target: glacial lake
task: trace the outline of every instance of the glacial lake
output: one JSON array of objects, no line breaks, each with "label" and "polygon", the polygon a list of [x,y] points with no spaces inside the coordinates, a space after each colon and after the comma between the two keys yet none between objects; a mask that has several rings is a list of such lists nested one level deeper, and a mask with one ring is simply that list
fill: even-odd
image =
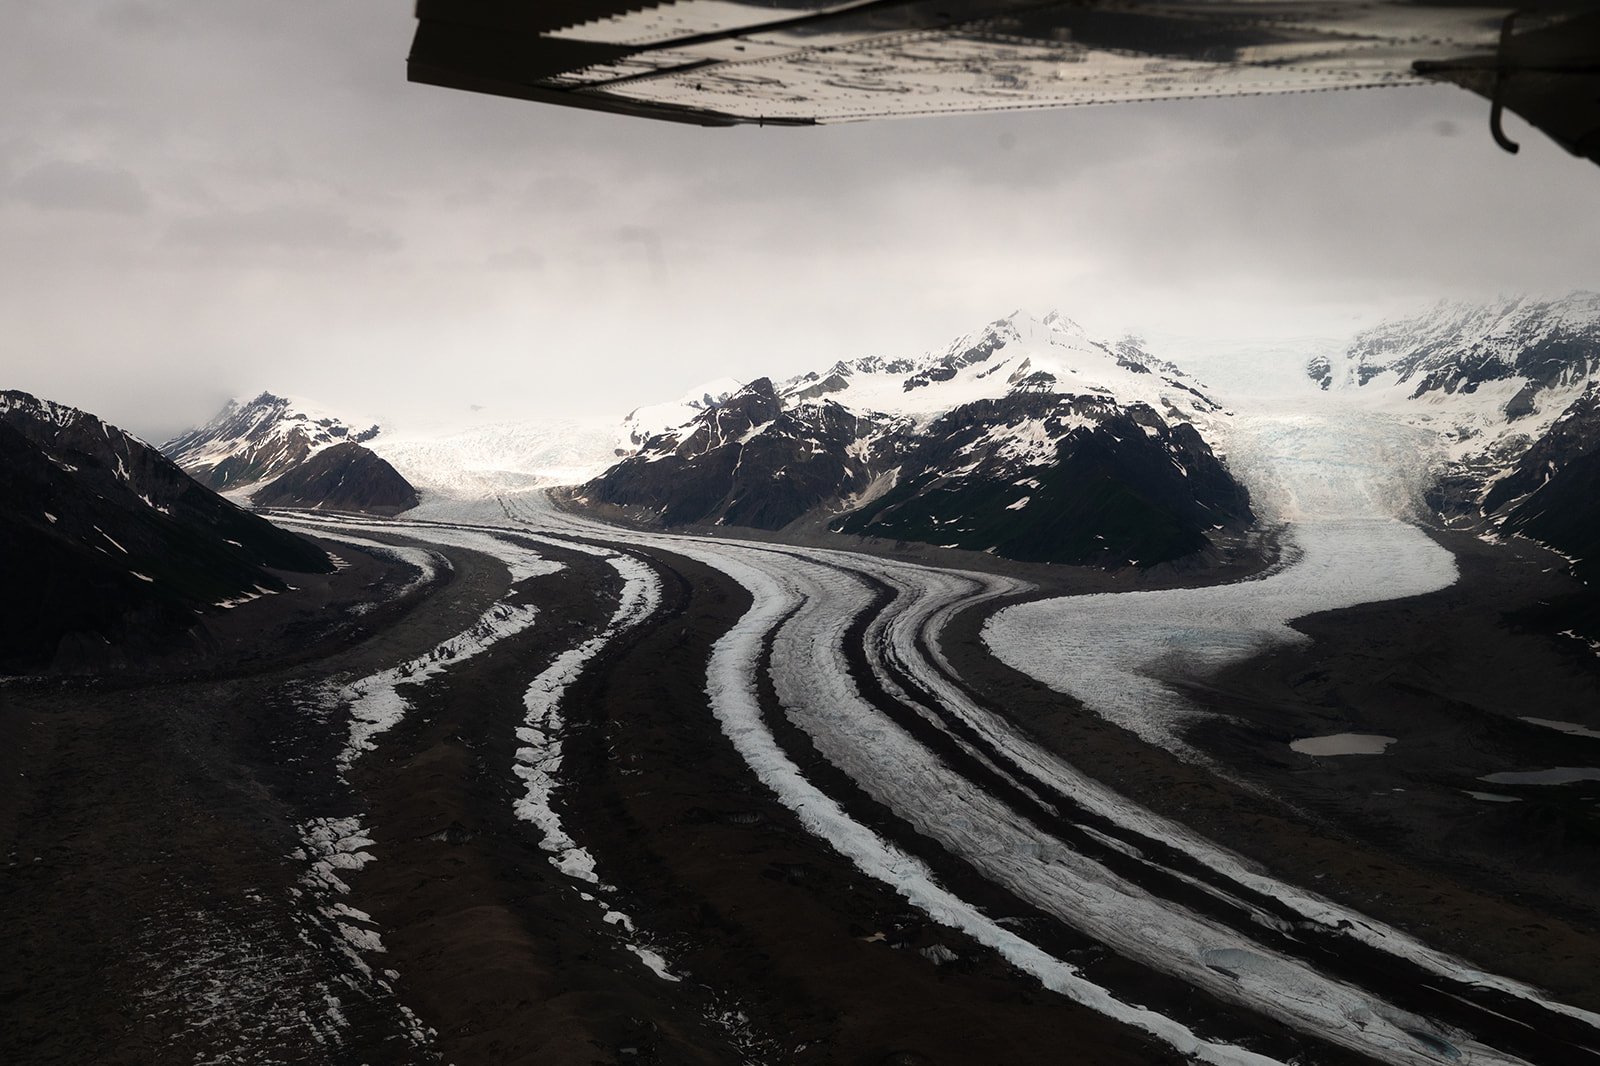
[{"label": "glacial lake", "polygon": [[1297,752],[1313,756],[1368,755],[1381,755],[1397,738],[1373,734],[1341,733],[1315,737],[1301,738],[1290,743],[1290,748]]},{"label": "glacial lake", "polygon": [[1481,776],[1479,780],[1494,784],[1555,785],[1568,784],[1586,781],[1600,781],[1600,767],[1556,767],[1544,770],[1530,771],[1499,772]]}]

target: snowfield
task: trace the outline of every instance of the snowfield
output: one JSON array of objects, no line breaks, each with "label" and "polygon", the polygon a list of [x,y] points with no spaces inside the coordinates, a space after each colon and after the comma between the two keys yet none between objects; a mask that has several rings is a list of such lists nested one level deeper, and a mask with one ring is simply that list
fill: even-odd
[{"label": "snowfield", "polygon": [[[1200,385],[1173,366],[1142,351],[1131,341],[1113,343],[1091,337],[1078,323],[1054,311],[1040,319],[1019,310],[951,343],[947,349],[908,359],[865,358],[837,363],[831,369],[791,379],[780,384],[779,392],[791,401],[809,390],[859,413],[871,412],[909,418],[922,426],[953,408],[980,400],[1006,396],[1030,378],[1041,383],[1048,377],[1048,392],[1110,398],[1122,405],[1144,402],[1162,414],[1209,427],[1220,410]],[[1028,447],[1025,433],[1017,438],[1019,447]]]},{"label": "snowfield", "polygon": [[557,420],[545,422],[494,423],[435,435],[392,434],[374,439],[368,446],[422,492],[425,499],[487,499],[549,486],[579,483],[596,475],[616,461],[619,431],[608,423]]}]

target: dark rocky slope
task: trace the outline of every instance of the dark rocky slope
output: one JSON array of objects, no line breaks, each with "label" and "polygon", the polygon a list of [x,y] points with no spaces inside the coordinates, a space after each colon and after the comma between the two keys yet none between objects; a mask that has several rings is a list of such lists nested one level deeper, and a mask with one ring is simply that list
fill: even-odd
[{"label": "dark rocky slope", "polygon": [[325,573],[333,568],[326,555],[310,543],[240,509],[200,485],[154,449],[91,415],[18,392],[0,392],[0,566],[5,570],[6,606],[0,613],[0,674],[123,666],[178,649],[194,650],[204,642],[198,615],[225,601],[285,590],[285,583],[273,570]]},{"label": "dark rocky slope", "polygon": [[645,441],[636,453],[577,490],[575,502],[613,507],[635,520],[662,527],[702,524],[813,532],[819,529],[981,551],[1019,560],[1143,567],[1205,552],[1218,531],[1240,532],[1253,521],[1247,494],[1205,442],[1200,427],[1220,425],[1229,415],[1175,366],[1150,356],[1135,337],[1108,344],[1057,313],[1038,320],[1018,312],[920,358],[865,357],[778,383],[762,378],[675,428]]},{"label": "dark rocky slope", "polygon": [[827,402],[786,410],[770,379],[760,378],[675,432],[647,440],[639,455],[619,463],[584,487],[583,493],[593,501],[628,508],[658,525],[723,524],[769,530],[781,529],[842,494],[864,488],[870,479],[864,459],[850,453],[851,446],[872,428],[846,409]]},{"label": "dark rocky slope", "polygon": [[257,507],[311,508],[393,515],[417,506],[419,499],[418,491],[386,461],[358,443],[343,443],[322,450],[252,494],[251,501]]},{"label": "dark rocky slope", "polygon": [[1600,575],[1600,384],[1591,383],[1584,395],[1572,404],[1546,433],[1523,454],[1513,471],[1493,484],[1484,497],[1483,512],[1499,519],[1501,531],[1529,536],[1576,559],[1575,570],[1591,582]]},{"label": "dark rocky slope", "polygon": [[[1145,565],[1172,560],[1206,549],[1211,530],[1245,528],[1253,519],[1247,491],[1231,476],[1191,424],[1170,425],[1147,405],[1119,406],[1099,398],[1038,394],[983,401],[958,408],[909,441],[893,488],[833,524],[838,531],[987,551],[1016,560],[1104,565]],[[1016,441],[1025,428],[1045,431],[1033,449],[1018,449]]]}]

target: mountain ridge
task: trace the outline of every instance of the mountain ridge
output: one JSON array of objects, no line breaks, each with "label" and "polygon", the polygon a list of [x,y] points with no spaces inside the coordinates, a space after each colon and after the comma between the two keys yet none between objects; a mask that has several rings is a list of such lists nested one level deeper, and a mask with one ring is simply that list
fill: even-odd
[{"label": "mountain ridge", "polygon": [[358,431],[339,418],[316,410],[305,402],[265,391],[248,401],[231,400],[207,423],[178,435],[161,445],[161,451],[208,487],[220,491],[241,491],[283,475],[319,452],[342,442],[365,443],[379,436],[382,428],[376,423]]},{"label": "mountain ridge", "polygon": [[1306,373],[1321,389],[1354,392],[1378,407],[1435,433],[1439,451],[1426,501],[1442,522],[1492,535],[1519,534],[1532,537],[1577,560],[1580,571],[1592,576],[1600,559],[1600,541],[1587,531],[1600,525],[1600,495],[1590,491],[1600,459],[1600,293],[1577,291],[1555,298],[1512,297],[1481,304],[1440,302],[1414,315],[1386,322],[1360,333],[1337,359],[1310,360]]},{"label": "mountain ridge", "polygon": [[[1241,531],[1253,521],[1246,491],[1205,443],[1194,423],[1210,427],[1227,418],[1224,408],[1175,366],[1147,354],[1137,340],[1096,341],[1072,320],[1053,312],[1040,320],[1017,311],[919,357],[852,359],[775,383],[763,377],[681,426],[647,439],[637,452],[574,491],[574,501],[619,508],[633,519],[656,525],[727,525],[773,530],[822,518],[835,531],[972,549],[1036,561],[1149,566],[1203,550],[1211,530]],[[1080,496],[1065,491],[1052,472],[1072,464],[1100,487]],[[1017,485],[1046,486],[1037,503]],[[1069,526],[1084,526],[1081,536],[1051,537]],[[1166,531],[1151,538],[1135,526]]]},{"label": "mountain ridge", "polygon": [[0,613],[0,671],[77,670],[123,665],[131,653],[165,654],[176,649],[199,650],[199,617],[226,602],[286,591],[287,585],[273,570],[324,574],[333,568],[325,554],[309,542],[239,508],[198,483],[152,447],[89,413],[16,391],[0,392],[0,493],[8,502],[0,517],[0,556],[8,560],[7,593],[15,609]]},{"label": "mountain ridge", "polygon": [[362,445],[381,436],[381,427],[375,423],[358,432],[342,419],[316,409],[306,402],[264,391],[249,401],[230,400],[212,420],[173,438],[161,446],[164,453],[209,487],[249,500],[257,506],[325,508],[391,515],[418,505],[419,493],[393,466]]}]

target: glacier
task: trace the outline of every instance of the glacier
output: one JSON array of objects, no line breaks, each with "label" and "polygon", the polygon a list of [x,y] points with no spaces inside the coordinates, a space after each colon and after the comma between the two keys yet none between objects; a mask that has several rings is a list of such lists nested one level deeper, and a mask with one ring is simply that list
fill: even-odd
[{"label": "glacier", "polygon": [[1255,580],[1201,588],[1117,593],[1034,600],[998,611],[984,626],[984,641],[1001,661],[1067,695],[1140,738],[1196,761],[1200,755],[1183,739],[1183,728],[1202,713],[1166,681],[1199,679],[1272,646],[1307,640],[1291,624],[1294,619],[1318,612],[1429,593],[1450,586],[1459,575],[1452,555],[1410,522],[1424,467],[1403,457],[1420,455],[1417,432],[1397,419],[1352,406],[1337,415],[1314,413],[1242,416],[1233,422],[1230,443],[1233,464],[1264,511],[1282,522],[1284,552],[1279,564]]}]

